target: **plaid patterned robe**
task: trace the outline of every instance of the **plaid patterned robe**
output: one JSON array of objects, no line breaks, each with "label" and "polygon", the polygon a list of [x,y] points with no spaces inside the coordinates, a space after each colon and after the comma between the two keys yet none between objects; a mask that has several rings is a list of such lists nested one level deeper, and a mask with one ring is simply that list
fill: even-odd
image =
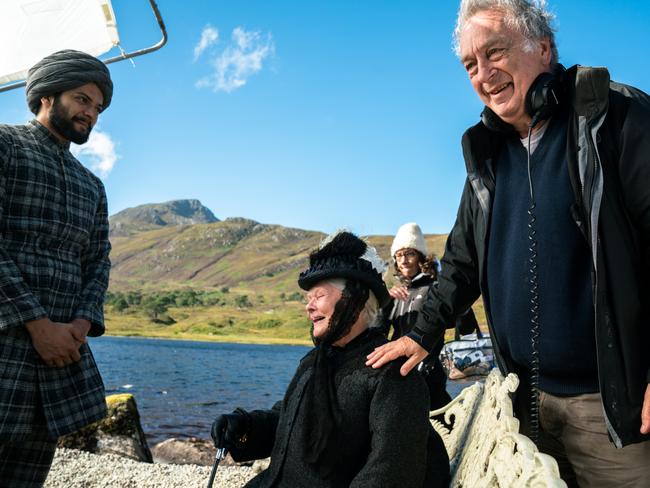
[{"label": "plaid patterned robe", "polygon": [[63,368],[52,368],[45,365],[34,349],[24,323],[45,316],[56,322],[69,322],[74,318],[84,318],[92,323],[89,335],[95,336],[103,334],[103,303],[110,267],[106,197],[102,182],[72,156],[67,145],[62,144],[43,126],[33,121],[21,126],[0,125],[0,439],[14,439],[32,431],[35,421],[44,417],[49,432],[54,437],[69,433],[104,416],[106,411],[104,387],[92,354],[87,344],[80,347],[81,360]]}]

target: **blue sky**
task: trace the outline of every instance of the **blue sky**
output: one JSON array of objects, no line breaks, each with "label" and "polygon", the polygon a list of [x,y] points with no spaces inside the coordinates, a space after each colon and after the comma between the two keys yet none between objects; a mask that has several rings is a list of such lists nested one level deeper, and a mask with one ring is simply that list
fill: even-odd
[{"label": "blue sky", "polygon": [[[240,216],[266,223],[329,232],[344,226],[360,234],[393,234],[404,222],[417,221],[426,233],[446,233],[452,228],[465,176],[459,141],[465,129],[476,122],[482,108],[450,46],[457,1],[333,0],[322,1],[252,0],[158,0],[170,39],[162,50],[133,60],[110,65],[115,85],[113,105],[101,116],[93,142],[78,157],[104,178],[111,215],[127,207],[182,198],[198,198],[221,219]],[[650,27],[650,4],[644,1],[554,0],[548,3],[555,14],[560,60],[567,66],[575,64],[608,66],[613,79],[634,85],[650,93],[650,67],[647,50]],[[154,44],[160,36],[146,0],[112,0],[124,49],[131,50]],[[21,123],[29,119],[22,89],[0,94],[0,122]]]}]

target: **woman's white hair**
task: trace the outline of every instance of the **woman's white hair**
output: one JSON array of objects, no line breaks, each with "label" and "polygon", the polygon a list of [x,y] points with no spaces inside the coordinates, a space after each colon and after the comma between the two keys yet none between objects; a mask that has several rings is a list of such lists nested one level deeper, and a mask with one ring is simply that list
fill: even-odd
[{"label": "woman's white hair", "polygon": [[[369,289],[369,297],[365,304],[361,313],[365,313],[368,319],[368,327],[373,327],[379,325],[378,321],[380,313],[380,309],[378,301],[373,292]],[[333,279],[324,280],[322,283],[331,285],[341,291],[343,291],[346,285],[346,280],[342,278],[331,278]]]}]

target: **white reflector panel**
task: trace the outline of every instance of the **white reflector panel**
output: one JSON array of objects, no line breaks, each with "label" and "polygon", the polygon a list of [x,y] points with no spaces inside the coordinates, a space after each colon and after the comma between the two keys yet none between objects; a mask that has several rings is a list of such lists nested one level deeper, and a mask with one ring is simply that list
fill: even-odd
[{"label": "white reflector panel", "polygon": [[75,49],[97,56],[104,54],[119,43],[119,39],[114,15],[110,0],[0,0],[0,85],[25,79],[29,68],[38,61],[49,54],[64,49]]}]

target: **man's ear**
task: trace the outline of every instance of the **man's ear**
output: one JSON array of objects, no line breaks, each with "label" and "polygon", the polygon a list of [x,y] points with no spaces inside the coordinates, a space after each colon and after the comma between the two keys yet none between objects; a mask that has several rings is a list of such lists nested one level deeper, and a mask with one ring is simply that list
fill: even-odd
[{"label": "man's ear", "polygon": [[50,95],[51,96],[45,96],[41,97],[40,102],[41,102],[37,115],[49,113],[49,112],[53,105],[54,101],[54,96]]},{"label": "man's ear", "polygon": [[50,96],[45,96],[41,97],[41,107],[48,109],[51,108],[54,102],[54,96],[52,95],[48,95]]},{"label": "man's ear", "polygon": [[546,65],[550,66],[551,62],[552,54],[552,48],[550,39],[547,38],[541,41],[540,46],[541,50],[540,51],[543,61]]}]

